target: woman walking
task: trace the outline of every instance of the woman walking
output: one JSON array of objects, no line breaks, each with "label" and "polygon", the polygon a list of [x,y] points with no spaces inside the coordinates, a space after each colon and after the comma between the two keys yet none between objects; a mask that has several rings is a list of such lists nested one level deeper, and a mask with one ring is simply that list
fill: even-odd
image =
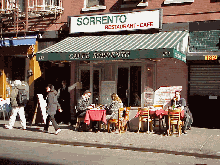
[{"label": "woman walking", "polygon": [[49,84],[46,89],[48,93],[47,98],[47,113],[48,115],[46,120],[46,124],[44,128],[44,132],[48,132],[49,122],[52,121],[52,124],[56,132],[55,133],[56,136],[61,130],[58,126],[56,121],[55,120],[54,116],[56,113],[56,112],[58,108],[59,112],[62,112],[62,110],[58,102],[57,98],[57,94],[58,94],[56,90],[55,90],[53,85]]}]

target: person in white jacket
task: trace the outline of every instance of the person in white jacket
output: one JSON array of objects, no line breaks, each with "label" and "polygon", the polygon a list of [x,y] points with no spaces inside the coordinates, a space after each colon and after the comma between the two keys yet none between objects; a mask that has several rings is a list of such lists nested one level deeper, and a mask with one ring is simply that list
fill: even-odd
[{"label": "person in white jacket", "polygon": [[11,105],[12,107],[12,111],[9,121],[9,125],[5,125],[5,128],[8,129],[12,129],[14,125],[16,118],[17,114],[19,113],[20,118],[22,127],[25,131],[26,127],[26,120],[24,110],[24,106],[22,106],[18,105],[17,100],[18,91],[18,87],[22,85],[20,80],[15,80],[14,83],[11,84],[12,88],[10,98]]}]

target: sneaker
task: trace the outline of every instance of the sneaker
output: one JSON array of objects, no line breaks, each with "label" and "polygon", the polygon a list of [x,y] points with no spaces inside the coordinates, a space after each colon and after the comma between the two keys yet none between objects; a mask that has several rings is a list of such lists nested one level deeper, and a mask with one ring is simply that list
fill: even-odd
[{"label": "sneaker", "polygon": [[27,129],[23,127],[19,128],[22,130],[26,130]]},{"label": "sneaker", "polygon": [[187,134],[187,132],[185,131],[183,131],[183,134]]},{"label": "sneaker", "polygon": [[47,130],[43,130],[43,133],[48,133],[48,131]]},{"label": "sneaker", "polygon": [[60,131],[61,133],[61,129],[58,129],[55,133],[56,136]]},{"label": "sneaker", "polygon": [[5,129],[12,129],[14,127],[7,125],[5,125]]}]

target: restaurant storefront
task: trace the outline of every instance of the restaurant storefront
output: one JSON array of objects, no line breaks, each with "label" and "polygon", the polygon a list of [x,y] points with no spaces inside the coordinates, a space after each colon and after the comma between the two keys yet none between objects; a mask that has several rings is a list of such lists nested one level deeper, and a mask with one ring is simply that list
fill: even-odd
[{"label": "restaurant storefront", "polygon": [[[9,98],[10,96],[10,82],[15,80],[19,80],[27,82],[31,86],[35,78],[40,76],[39,72],[40,72],[38,67],[37,69],[36,62],[37,64],[36,57],[32,54],[35,54],[37,51],[38,44],[36,40],[37,36],[27,36],[23,37],[5,38],[0,39],[0,50],[1,48],[0,55],[0,80],[1,78],[0,85],[0,97],[4,99]],[[33,96],[33,93],[30,94]]]},{"label": "restaurant storefront", "polygon": [[[36,55],[37,60],[41,63],[48,61],[67,61],[71,63],[70,75],[71,75],[70,85],[78,82],[82,82],[82,88],[71,91],[71,105],[75,105],[76,101],[84,91],[89,89],[92,93],[92,102],[98,104],[108,104],[111,100],[111,94],[116,92],[122,100],[125,106],[143,106],[147,105],[144,94],[148,87],[155,91],[161,86],[183,86],[182,94],[186,99],[187,95],[187,78],[188,72],[186,64],[186,55],[188,43],[188,31],[158,32],[162,27],[162,9],[122,13],[113,13],[102,15],[85,15],[69,17],[70,33],[75,35],[81,32],[86,32],[90,33],[94,32],[105,31],[110,32],[115,31],[114,35],[91,35],[68,37],[60,42],[38,52]],[[149,33],[123,34],[123,30],[130,31],[139,30],[145,30]],[[153,29],[157,29],[156,34],[146,30]],[[140,102],[134,101],[139,97]],[[145,18],[144,20],[138,18]]]}]

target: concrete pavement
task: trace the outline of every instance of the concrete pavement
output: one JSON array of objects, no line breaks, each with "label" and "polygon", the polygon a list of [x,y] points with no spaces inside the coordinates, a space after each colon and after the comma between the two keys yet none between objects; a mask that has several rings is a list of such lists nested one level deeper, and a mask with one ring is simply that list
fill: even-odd
[{"label": "concrete pavement", "polygon": [[27,130],[20,130],[21,126],[20,122],[16,120],[16,122],[13,130],[4,129],[4,125],[9,123],[8,121],[0,120],[0,139],[16,140],[21,141],[28,141],[46,143],[55,143],[65,145],[82,146],[87,147],[108,148],[115,149],[132,150],[144,152],[149,152],[170,154],[190,156],[201,158],[220,159],[220,130],[214,129],[198,128],[194,127],[189,131],[187,135],[181,135],[180,137],[174,136],[167,136],[161,135],[156,133],[152,134],[129,132],[122,133],[120,134],[116,133],[98,132],[99,133],[91,132],[78,132],[72,127],[65,125],[59,125],[62,130],[58,135],[53,134],[56,132],[52,126],[49,127],[49,133],[42,133],[43,125],[39,126],[27,126]]}]

